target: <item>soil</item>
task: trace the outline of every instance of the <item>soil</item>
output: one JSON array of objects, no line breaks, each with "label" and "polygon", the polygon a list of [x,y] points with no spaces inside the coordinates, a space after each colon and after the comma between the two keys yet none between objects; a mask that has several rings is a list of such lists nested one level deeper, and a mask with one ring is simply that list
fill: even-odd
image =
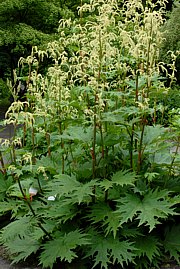
[{"label": "soil", "polygon": [[0,269],[37,269],[40,267],[29,267],[28,265],[28,267],[24,265],[18,264],[20,265],[11,265],[9,261],[6,260],[1,257],[0,258]]}]

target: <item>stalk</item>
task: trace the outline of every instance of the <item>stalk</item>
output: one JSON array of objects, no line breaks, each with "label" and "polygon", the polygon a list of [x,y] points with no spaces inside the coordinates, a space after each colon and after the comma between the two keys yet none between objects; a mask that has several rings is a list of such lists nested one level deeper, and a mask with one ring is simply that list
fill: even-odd
[{"label": "stalk", "polygon": [[[147,76],[147,92],[146,97],[148,98],[149,94],[150,86],[151,88],[151,83],[150,72],[151,64],[153,64],[153,60],[150,64],[150,58],[152,37],[152,32],[153,28],[152,23],[152,18],[151,20],[151,26],[149,36],[149,41],[147,51],[147,58],[146,62],[147,66],[146,70]],[[142,117],[142,127],[140,141],[138,152],[138,157],[137,172],[138,174],[141,170],[142,163],[143,151],[143,141],[144,133],[146,122],[146,116],[145,113]]]},{"label": "stalk", "polygon": [[[132,127],[132,129],[131,134],[129,131],[130,139],[130,169],[133,170],[133,157],[134,141],[134,137],[135,125],[133,122]],[[136,81],[135,96],[135,106],[137,107],[138,102],[139,90],[139,71],[137,71],[136,74]],[[137,141],[137,140],[135,140],[135,147],[136,149]]]},{"label": "stalk", "polygon": [[24,121],[23,128],[23,148],[25,146],[26,142],[26,137],[27,129],[26,124]]},{"label": "stalk", "polygon": [[[35,218],[37,217],[35,212],[30,202],[31,201],[28,201],[26,196],[23,190],[19,177],[17,177],[15,178],[15,175],[14,177],[15,179],[17,180],[19,188],[23,197],[23,198],[26,202],[29,208],[32,213],[32,214]],[[46,235],[47,236],[51,239],[52,239],[51,235],[49,234],[39,221],[37,223],[39,227]]]},{"label": "stalk", "polygon": [[156,99],[154,102],[154,113],[153,122],[155,125],[156,121],[156,115],[157,111],[155,110],[157,109],[156,106]]},{"label": "stalk", "polygon": [[[94,113],[93,126],[94,124],[93,129],[93,139],[92,152],[91,156],[92,154],[92,176],[94,180],[96,177],[96,136],[97,128],[96,124],[97,118],[96,111],[97,113],[96,105],[97,99],[97,95],[95,95],[95,102]],[[94,197],[93,195],[92,201],[95,202],[95,197],[96,189],[94,185],[93,191]]]},{"label": "stalk", "polygon": [[[61,161],[62,159],[62,171],[61,169],[63,175],[65,171],[65,163],[64,154],[62,151]],[[62,136],[62,122],[60,122],[59,125],[59,131]],[[61,139],[61,148],[63,152],[64,150],[64,143],[62,137]]]},{"label": "stalk", "polygon": [[134,138],[134,124],[132,124],[132,133],[130,135],[130,168],[133,172],[133,150],[134,146],[133,148]]},{"label": "stalk", "polygon": [[140,141],[138,153],[138,159],[137,172],[139,173],[141,170],[142,161],[143,153],[143,141],[144,133],[146,122],[146,118],[144,115],[142,118],[142,127]]},{"label": "stalk", "polygon": [[45,137],[46,135],[46,140],[48,147],[48,155],[50,158],[51,154],[50,143],[50,134],[46,132]]},{"label": "stalk", "polygon": [[35,156],[35,132],[33,124],[33,121],[32,123],[32,162],[34,165],[36,161]]},{"label": "stalk", "polygon": [[138,84],[139,80],[138,82],[139,78],[139,71],[137,71],[136,74],[136,83],[135,96],[136,106],[137,106],[139,91],[138,89],[139,85]]},{"label": "stalk", "polygon": [[14,125],[14,133],[12,141],[12,155],[11,153],[12,158],[12,162],[14,162],[16,166],[16,157],[15,146],[13,142],[15,138],[17,129],[17,120]]},{"label": "stalk", "polygon": [[[102,146],[104,147],[104,156],[107,160],[108,156],[108,148],[107,146]],[[107,135],[108,129],[108,123],[106,122],[104,124],[105,132]],[[109,201],[108,200],[108,190],[106,190],[105,193],[105,202]],[[108,105],[106,100],[105,102],[105,106],[104,111],[107,112],[108,112]],[[105,176],[107,176],[107,166],[106,164],[105,170],[106,174]],[[103,145],[104,145],[104,138],[103,140]]]},{"label": "stalk", "polygon": [[[23,129],[23,148],[26,144],[26,141],[27,129],[26,123],[24,120]],[[25,104],[25,110],[24,110],[26,113],[27,109],[27,104]]]},{"label": "stalk", "polygon": [[[98,96],[97,92],[96,90],[94,97],[94,104],[95,102],[94,109],[93,127],[93,137],[92,154],[92,171],[93,179],[97,178],[96,177],[96,142],[97,124],[97,114]],[[98,76],[98,85],[100,82],[101,77],[102,63],[102,56],[103,58],[102,51],[102,46],[101,31],[99,31],[99,59]],[[95,195],[96,189],[94,185],[93,195],[94,194],[93,198],[93,202],[95,202]]]},{"label": "stalk", "polygon": [[0,161],[2,168],[3,174],[6,174],[6,170],[3,157],[1,150],[0,151]]},{"label": "stalk", "polygon": [[[75,167],[75,162],[73,154],[72,148],[71,144],[72,146],[73,141],[70,141],[69,146],[70,151],[70,155],[71,157],[73,166]],[[71,166],[70,168],[70,173],[71,171]]]},{"label": "stalk", "polygon": [[175,161],[177,155],[180,147],[180,137],[179,135],[178,140],[175,152],[174,151],[174,155],[171,162],[169,170],[169,176],[171,176],[171,172]]}]

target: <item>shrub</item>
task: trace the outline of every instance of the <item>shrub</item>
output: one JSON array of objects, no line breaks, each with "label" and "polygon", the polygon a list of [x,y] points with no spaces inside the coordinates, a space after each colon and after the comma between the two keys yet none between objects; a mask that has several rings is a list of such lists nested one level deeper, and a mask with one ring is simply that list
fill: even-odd
[{"label": "shrub", "polygon": [[0,102],[1,106],[6,106],[10,104],[9,100],[10,96],[10,92],[9,88],[5,82],[4,83],[3,79],[0,79]]},{"label": "shrub", "polygon": [[[170,64],[172,60],[170,51],[172,51],[175,55],[176,53],[176,51],[180,51],[180,30],[179,32],[180,26],[180,16],[179,18],[180,10],[180,4],[176,2],[176,4],[173,10],[170,14],[169,18],[164,25],[163,24],[162,31],[163,31],[165,40],[163,41],[160,52],[160,58],[162,61],[167,63]],[[176,67],[177,71],[176,72],[176,76],[178,84],[180,83],[180,79],[179,75],[180,69],[180,56],[178,56],[176,60]]]}]

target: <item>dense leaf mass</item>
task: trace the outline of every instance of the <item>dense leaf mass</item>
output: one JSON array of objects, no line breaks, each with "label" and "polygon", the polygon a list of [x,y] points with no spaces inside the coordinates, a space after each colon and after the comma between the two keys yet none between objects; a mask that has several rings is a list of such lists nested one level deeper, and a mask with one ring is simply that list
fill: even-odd
[{"label": "dense leaf mass", "polygon": [[[9,107],[3,124],[12,124],[14,128],[14,136],[8,140],[1,139],[0,150],[0,202],[0,216],[11,216],[10,223],[5,225],[0,234],[0,241],[11,254],[14,262],[28,259],[35,255],[43,268],[84,268],[107,269],[124,268],[141,269],[159,268],[163,260],[168,261],[173,260],[179,263],[179,218],[180,190],[179,186],[180,160],[179,150],[180,144],[180,117],[179,108],[169,109],[168,125],[165,116],[166,108],[161,98],[168,100],[169,89],[162,78],[161,71],[164,66],[159,60],[160,48],[164,38],[161,30],[164,20],[167,0],[151,1],[129,0],[125,1],[107,0],[93,0],[85,3],[81,2],[78,9],[79,19],[74,19],[70,16],[60,20],[56,37],[45,48],[34,46],[29,56],[20,58],[18,71],[14,72],[16,87],[10,87],[14,101]],[[40,21],[38,17],[28,25],[22,20],[8,33],[9,22],[6,29],[0,29],[3,37],[0,42],[12,43],[11,51],[17,49],[12,40],[19,41],[19,46],[32,41],[31,36],[35,40],[46,38],[49,33],[48,27],[42,34],[39,29]],[[36,14],[38,6],[42,7],[43,17],[48,19],[43,23],[53,29],[55,22],[50,20],[61,11],[60,6],[54,7],[56,1],[9,1],[10,5],[5,7],[6,1],[1,1],[2,12],[14,11],[13,20],[18,12],[23,11],[30,2],[35,5],[30,11]],[[170,84],[174,83],[175,61],[168,72]],[[26,86],[25,94],[20,101],[16,93]],[[41,73],[43,61],[49,64]],[[19,36],[19,31],[23,31],[23,37]],[[7,156],[10,161],[5,163]]]}]

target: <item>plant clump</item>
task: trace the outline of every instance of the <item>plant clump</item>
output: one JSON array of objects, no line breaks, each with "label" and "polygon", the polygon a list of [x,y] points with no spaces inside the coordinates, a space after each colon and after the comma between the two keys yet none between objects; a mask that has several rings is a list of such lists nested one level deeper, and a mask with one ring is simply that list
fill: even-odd
[{"label": "plant clump", "polygon": [[[127,0],[120,9],[117,0],[93,0],[79,7],[80,21],[61,20],[59,28],[59,41],[51,42],[45,52],[33,48],[32,53],[28,58],[20,60],[20,64],[29,65],[26,100],[20,101],[16,99],[8,109],[6,123],[14,123],[15,134],[12,140],[4,141],[1,146],[1,157],[2,171],[0,178],[2,188],[0,192],[1,204],[0,209],[1,215],[11,211],[12,221],[1,230],[0,242],[11,252],[14,263],[27,259],[35,252],[43,268],[53,268],[56,264],[73,268],[78,264],[79,268],[133,268],[137,269],[159,267],[163,259],[179,261],[180,226],[178,222],[180,195],[179,181],[180,163],[179,153],[180,139],[179,111],[173,112],[168,127],[164,125],[164,106],[157,101],[158,94],[167,95],[169,90],[165,85],[160,74],[163,64],[159,62],[159,50],[163,37],[160,29],[163,23],[164,8],[166,1],[157,1],[161,6],[158,12],[155,4],[148,0],[144,6],[141,1]],[[53,63],[44,76],[39,73],[39,63],[45,55],[50,58]],[[11,155],[11,163],[7,166],[3,164],[3,154],[9,150]],[[170,81],[174,81],[173,64],[168,74]],[[17,130],[19,123],[23,126],[21,131]],[[86,13],[86,21],[82,18]]]}]

